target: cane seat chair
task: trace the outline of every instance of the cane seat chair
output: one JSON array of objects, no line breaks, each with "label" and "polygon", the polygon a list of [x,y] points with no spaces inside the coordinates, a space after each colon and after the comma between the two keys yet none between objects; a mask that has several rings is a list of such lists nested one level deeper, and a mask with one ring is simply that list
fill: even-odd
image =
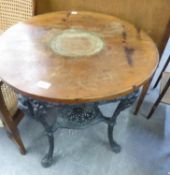
[{"label": "cane seat chair", "polygon": [[[5,83],[0,79],[0,116],[5,129],[12,140],[16,141],[15,142],[18,146],[22,154],[25,154],[25,148],[21,139],[18,131],[17,126],[23,117],[23,113],[18,109],[17,104],[17,97],[14,91]],[[23,21],[31,17],[35,14],[35,4],[34,0],[0,0],[0,34],[16,23],[22,21]]]}]

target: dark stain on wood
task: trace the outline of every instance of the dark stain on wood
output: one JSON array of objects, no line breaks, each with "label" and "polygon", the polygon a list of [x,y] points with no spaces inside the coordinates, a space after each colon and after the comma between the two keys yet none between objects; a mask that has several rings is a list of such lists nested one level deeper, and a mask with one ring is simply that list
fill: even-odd
[{"label": "dark stain on wood", "polygon": [[124,30],[122,33],[123,42],[125,43],[127,39],[127,34]]},{"label": "dark stain on wood", "polygon": [[71,16],[71,12],[69,12],[65,15],[67,16],[61,20],[64,22],[66,22],[69,17]]},{"label": "dark stain on wood", "polygon": [[136,85],[133,85],[132,87],[134,92],[135,91],[138,89]]},{"label": "dark stain on wood", "polygon": [[124,49],[127,59],[129,65],[132,66],[133,65],[133,61],[132,57],[134,52],[134,48],[124,47]]},{"label": "dark stain on wood", "polygon": [[67,21],[66,18],[63,18],[62,21],[65,22]]},{"label": "dark stain on wood", "polygon": [[141,29],[138,27],[136,28],[137,32],[137,38],[140,39],[141,39]]},{"label": "dark stain on wood", "polygon": [[69,18],[71,15],[71,11],[67,13],[66,17]]}]

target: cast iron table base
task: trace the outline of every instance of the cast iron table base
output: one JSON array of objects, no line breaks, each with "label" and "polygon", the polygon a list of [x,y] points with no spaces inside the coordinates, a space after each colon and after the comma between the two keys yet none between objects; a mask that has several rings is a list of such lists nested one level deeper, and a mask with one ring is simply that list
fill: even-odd
[{"label": "cast iron table base", "polygon": [[[51,166],[53,162],[54,142],[54,137],[53,133],[59,128],[78,129],[82,129],[100,122],[105,122],[108,126],[108,137],[111,148],[113,152],[118,153],[122,150],[121,149],[120,145],[116,143],[113,138],[113,129],[115,125],[116,121],[117,118],[121,111],[122,111],[129,107],[133,104],[137,97],[138,91],[135,91],[135,92],[124,97],[114,100],[110,101],[106,101],[91,103],[75,105],[67,105],[63,104],[51,103],[46,102],[37,100],[27,97],[19,95],[19,105],[22,110],[34,119],[42,124],[45,129],[46,135],[47,135],[49,144],[49,148],[48,152],[42,160],[41,163],[43,167],[47,167]],[[99,105],[111,102],[117,102],[115,101],[120,101],[116,109],[111,118],[105,117],[101,112],[99,108]],[[49,123],[46,116],[47,112],[50,108],[58,108],[59,112],[55,118],[55,122]]]}]

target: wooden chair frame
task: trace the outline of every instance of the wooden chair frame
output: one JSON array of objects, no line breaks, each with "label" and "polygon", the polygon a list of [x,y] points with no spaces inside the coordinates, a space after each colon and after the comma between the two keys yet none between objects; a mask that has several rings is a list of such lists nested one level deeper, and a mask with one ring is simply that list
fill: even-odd
[{"label": "wooden chair frame", "polygon": [[[4,31],[17,22],[25,20],[29,17],[34,16],[36,12],[36,0],[29,0],[31,1],[25,0],[13,0],[9,1],[3,0],[1,1],[0,2],[0,29]],[[14,114],[15,115],[12,115],[6,105],[6,104],[3,93],[1,89],[4,84],[0,79],[0,112],[2,120],[3,123],[9,137],[16,143],[19,148],[21,153],[25,155],[26,151],[20,136],[17,126],[22,119],[24,115],[23,114],[18,108]]]},{"label": "wooden chair frame", "polygon": [[[168,89],[170,86],[170,78],[169,78],[162,91],[154,104],[151,109],[149,113],[148,114],[147,119],[150,119],[152,115],[155,111],[162,99],[166,93]],[[169,58],[170,60],[170,57]]]},{"label": "wooden chair frame", "polygon": [[[1,106],[0,110],[2,121],[4,125],[8,135],[11,139],[15,141],[20,150],[21,153],[24,154],[26,153],[26,151],[22,141],[20,137],[19,130],[18,132],[17,126],[19,122],[20,122],[23,117],[23,113],[18,109],[15,113],[13,117],[11,117],[11,115],[5,103],[5,102],[2,91],[0,90],[0,106]],[[0,89],[3,86],[3,82],[1,80],[0,83]]]},{"label": "wooden chair frame", "polygon": [[[143,87],[141,93],[137,102],[136,108],[135,109],[134,114],[137,115],[143,102],[149,88],[152,81],[154,75],[153,75],[150,80],[149,79]],[[170,34],[170,18],[169,21],[165,30],[165,31],[162,41],[160,52],[160,57],[161,55],[160,59],[162,57],[163,53],[169,38]],[[152,87],[155,88],[156,88],[161,78],[162,74],[166,68],[170,60],[170,58],[168,58],[167,63],[166,61],[165,65],[162,70],[154,86]]]}]

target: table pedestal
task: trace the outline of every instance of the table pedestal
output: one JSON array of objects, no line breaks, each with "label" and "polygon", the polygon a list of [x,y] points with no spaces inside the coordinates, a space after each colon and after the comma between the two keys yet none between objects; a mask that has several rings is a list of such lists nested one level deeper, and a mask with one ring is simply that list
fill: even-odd
[{"label": "table pedestal", "polygon": [[[118,153],[121,151],[121,147],[114,141],[113,136],[113,129],[115,125],[117,117],[119,116],[120,112],[127,108],[131,105],[133,104],[137,97],[138,91],[135,91],[134,93],[127,95],[129,96],[124,97],[111,101],[106,101],[93,103],[74,105],[67,105],[63,104],[49,103],[32,99],[28,97],[23,96],[19,96],[19,105],[21,109],[34,119],[42,124],[45,129],[49,144],[49,148],[48,152],[42,160],[41,163],[43,167],[47,167],[51,166],[53,162],[54,142],[54,138],[53,133],[59,128],[78,129],[82,129],[100,122],[105,122],[108,126],[108,137],[110,145],[113,152]],[[105,117],[101,112],[98,106],[102,104],[108,103],[111,102],[117,102],[115,101],[120,101],[120,102],[117,107],[111,118]],[[55,120],[56,121],[51,124],[48,122],[48,118],[46,117],[47,111],[51,108],[58,108],[59,112],[60,113],[56,114]]]}]

